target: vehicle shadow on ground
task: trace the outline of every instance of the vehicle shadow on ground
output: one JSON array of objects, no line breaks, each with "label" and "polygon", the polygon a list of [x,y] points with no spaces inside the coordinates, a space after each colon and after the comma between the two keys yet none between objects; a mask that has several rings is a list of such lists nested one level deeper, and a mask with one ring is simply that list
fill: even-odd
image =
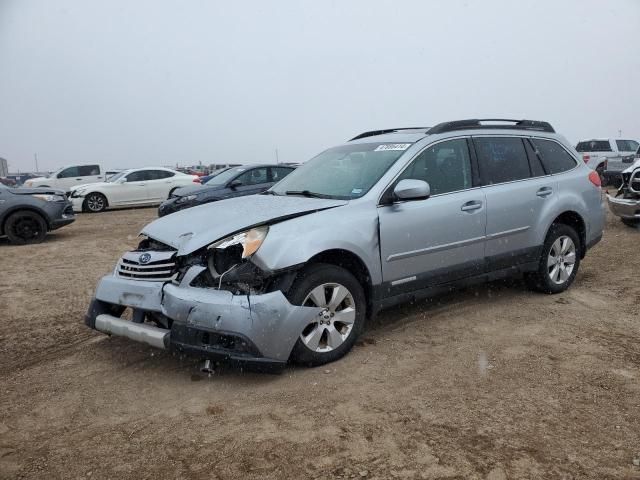
[{"label": "vehicle shadow on ground", "polygon": [[18,248],[37,247],[38,245],[49,244],[53,244],[61,242],[69,239],[71,235],[64,233],[48,233],[44,240],[40,243],[21,245],[14,244],[10,243],[6,236],[0,238],[0,247]]},{"label": "vehicle shadow on ground", "polygon": [[[213,372],[209,373],[201,371],[204,358],[159,350],[141,345],[120,337],[110,337],[92,344],[96,354],[114,366],[129,369],[143,369],[146,375],[176,376],[176,380],[183,380],[187,375],[194,381],[224,379],[225,382],[254,384],[274,381],[282,374],[291,374],[297,371],[305,371],[310,368],[302,365],[287,364],[282,370],[258,369],[249,365],[221,362],[212,362]],[[455,290],[445,294],[393,307],[380,312],[374,320],[369,322],[357,345],[373,343],[387,336],[394,335],[393,331],[416,322],[430,322],[436,314],[464,305],[476,303],[480,304],[503,295],[528,293],[528,289],[522,280],[508,279]],[[321,366],[314,370],[325,368]]]}]

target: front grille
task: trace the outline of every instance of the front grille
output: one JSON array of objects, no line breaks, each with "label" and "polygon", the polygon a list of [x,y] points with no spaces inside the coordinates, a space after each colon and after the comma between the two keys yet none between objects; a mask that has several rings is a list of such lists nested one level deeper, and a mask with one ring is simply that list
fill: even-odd
[{"label": "front grille", "polygon": [[172,281],[177,275],[176,263],[174,258],[176,251],[168,250],[170,251],[135,251],[126,253],[120,260],[116,270],[119,277],[135,280],[148,281],[161,281],[163,282]]},{"label": "front grille", "polygon": [[74,214],[73,207],[74,206],[70,205],[66,207],[63,212],[63,215],[68,216],[73,216]]}]

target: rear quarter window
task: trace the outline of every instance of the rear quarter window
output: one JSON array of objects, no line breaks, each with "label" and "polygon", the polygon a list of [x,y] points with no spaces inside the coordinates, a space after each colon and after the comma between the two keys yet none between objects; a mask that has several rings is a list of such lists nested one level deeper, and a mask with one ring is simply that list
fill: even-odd
[{"label": "rear quarter window", "polygon": [[552,174],[561,173],[573,169],[576,165],[576,161],[561,145],[554,141],[538,139],[532,139],[532,143],[536,149],[536,152],[540,158],[544,166],[546,171]]}]

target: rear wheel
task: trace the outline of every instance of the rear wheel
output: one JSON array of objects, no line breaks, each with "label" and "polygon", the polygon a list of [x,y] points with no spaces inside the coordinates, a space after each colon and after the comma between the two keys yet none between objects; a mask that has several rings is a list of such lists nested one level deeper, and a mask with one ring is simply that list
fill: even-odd
[{"label": "rear wheel", "polygon": [[107,206],[107,201],[105,196],[99,193],[91,193],[85,198],[84,204],[85,210],[92,213],[96,213],[101,212],[105,210]]},{"label": "rear wheel", "polygon": [[528,275],[526,278],[529,285],[532,289],[545,293],[553,294],[562,292],[568,288],[574,280],[580,264],[580,250],[581,246],[577,232],[572,228],[563,224],[555,224],[551,226],[544,243],[537,271]]},{"label": "rear wheel", "polygon": [[313,264],[304,269],[296,280],[288,293],[288,297],[292,304],[317,308],[321,309],[318,316],[304,327],[292,351],[291,358],[294,362],[310,366],[322,365],[339,359],[351,349],[363,329],[366,315],[366,301],[363,288],[351,273],[340,267],[324,264]]},{"label": "rear wheel", "polygon": [[31,211],[20,211],[14,213],[9,216],[5,224],[5,233],[11,243],[19,245],[41,243],[45,238],[47,231],[47,224],[44,218],[40,215]]},{"label": "rear wheel", "polygon": [[634,227],[634,228],[640,225],[640,219],[638,218],[621,218],[621,221],[626,225],[630,227]]}]

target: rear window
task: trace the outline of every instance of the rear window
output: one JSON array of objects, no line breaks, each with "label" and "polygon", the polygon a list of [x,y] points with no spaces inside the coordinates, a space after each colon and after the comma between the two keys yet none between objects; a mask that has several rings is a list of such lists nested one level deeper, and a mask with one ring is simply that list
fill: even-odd
[{"label": "rear window", "polygon": [[521,139],[516,137],[474,137],[473,141],[475,146],[481,175],[485,184],[495,184],[518,180],[525,179],[530,177],[530,168],[524,145]]},{"label": "rear window", "polygon": [[638,148],[638,142],[631,140],[616,140],[618,151],[623,152],[635,152]]},{"label": "rear window", "polygon": [[608,152],[612,151],[610,144],[608,140],[592,140],[590,141],[585,141],[577,143],[576,150],[579,152]]}]

